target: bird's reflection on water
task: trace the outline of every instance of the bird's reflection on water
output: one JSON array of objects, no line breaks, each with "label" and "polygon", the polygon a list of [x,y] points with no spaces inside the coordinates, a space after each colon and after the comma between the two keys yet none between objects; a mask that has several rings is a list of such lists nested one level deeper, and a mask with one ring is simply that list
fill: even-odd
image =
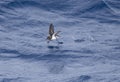
[{"label": "bird's reflection on water", "polygon": [[59,49],[61,47],[57,46],[48,46],[49,49]]},{"label": "bird's reflection on water", "polygon": [[58,42],[58,44],[56,45],[49,45],[47,46],[49,50],[50,49],[60,49],[61,45],[62,47],[63,42]]}]

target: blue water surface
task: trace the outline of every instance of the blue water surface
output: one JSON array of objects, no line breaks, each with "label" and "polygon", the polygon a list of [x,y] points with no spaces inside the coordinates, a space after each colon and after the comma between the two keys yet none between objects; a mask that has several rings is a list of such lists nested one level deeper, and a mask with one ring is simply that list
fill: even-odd
[{"label": "blue water surface", "polygon": [[[1,0],[0,3],[0,82],[120,82],[120,4],[120,0]],[[48,35],[48,31],[50,23],[54,24],[55,31],[60,31],[59,43],[56,41],[52,41],[49,43],[47,43],[46,38]]]}]

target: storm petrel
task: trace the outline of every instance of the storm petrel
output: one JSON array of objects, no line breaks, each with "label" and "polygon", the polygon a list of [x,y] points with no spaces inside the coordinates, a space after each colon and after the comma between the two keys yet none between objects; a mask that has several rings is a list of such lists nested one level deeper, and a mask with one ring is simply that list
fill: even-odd
[{"label": "storm petrel", "polygon": [[60,32],[62,31],[57,31],[55,34],[54,29],[54,25],[52,24],[50,24],[49,29],[49,36],[47,38],[49,44],[49,41],[55,40],[58,41],[57,39],[59,38],[59,34],[58,36],[59,32]]}]

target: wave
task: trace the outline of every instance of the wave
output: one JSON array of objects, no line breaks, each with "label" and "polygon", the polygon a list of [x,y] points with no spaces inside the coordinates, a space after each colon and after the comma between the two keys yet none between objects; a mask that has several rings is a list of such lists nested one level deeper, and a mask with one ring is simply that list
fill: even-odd
[{"label": "wave", "polygon": [[83,18],[92,19],[96,20],[102,23],[104,22],[107,23],[111,23],[111,22],[119,24],[120,22],[119,17],[120,19],[119,11],[118,11],[120,8],[119,3],[118,5],[119,1],[117,0],[108,0],[110,1],[106,0],[96,0],[98,1],[90,0],[85,0],[87,1],[81,0],[68,0],[70,1],[62,0],[54,0],[50,1],[46,0],[34,0],[36,1],[32,0],[28,0],[30,1],[24,0],[12,0],[8,2],[5,0],[6,1],[1,1],[0,7],[1,5],[0,15],[7,14],[5,13],[9,14],[11,14],[6,11],[6,9],[13,10],[13,12],[15,12],[14,9],[18,8],[23,9],[24,12],[24,8],[29,7],[33,7],[47,11],[53,12],[59,14],[63,15],[67,17],[71,17],[79,19]]}]

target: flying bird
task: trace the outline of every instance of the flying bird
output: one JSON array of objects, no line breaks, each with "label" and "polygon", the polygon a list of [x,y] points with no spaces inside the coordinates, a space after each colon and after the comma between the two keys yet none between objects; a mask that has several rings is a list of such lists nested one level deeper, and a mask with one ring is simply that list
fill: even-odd
[{"label": "flying bird", "polygon": [[58,43],[58,40],[57,39],[59,38],[59,34],[58,36],[59,32],[62,32],[60,31],[54,32],[54,25],[52,24],[50,24],[49,29],[49,36],[47,38],[49,44],[49,41],[56,40]]}]

